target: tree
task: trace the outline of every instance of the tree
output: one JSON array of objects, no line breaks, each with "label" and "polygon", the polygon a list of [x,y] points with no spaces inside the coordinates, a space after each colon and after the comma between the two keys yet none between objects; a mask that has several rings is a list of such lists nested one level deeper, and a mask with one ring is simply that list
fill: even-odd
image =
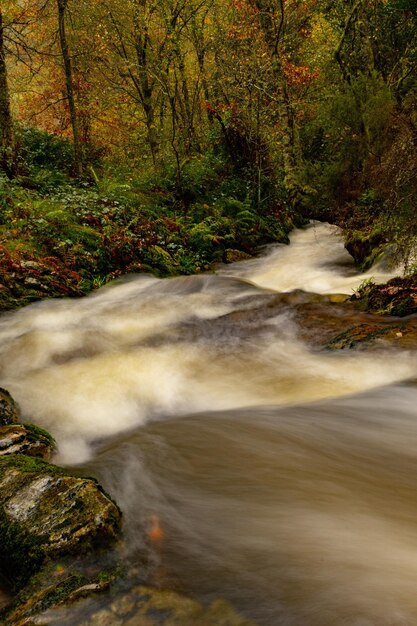
[{"label": "tree", "polygon": [[284,174],[284,184],[290,205],[295,212],[299,212],[302,208],[303,200],[303,194],[299,170],[299,152],[296,145],[297,141],[293,108],[290,97],[285,69],[285,36],[287,25],[286,5],[284,0],[279,0],[278,11],[273,0],[251,0],[258,10],[260,23],[271,58],[272,64],[272,71],[275,81],[275,100],[282,138],[281,146]]},{"label": "tree", "polygon": [[73,136],[74,152],[74,161],[77,176],[81,176],[83,171],[82,156],[76,107],[74,95],[72,63],[67,40],[66,29],[66,13],[68,4],[68,0],[57,0],[59,40],[62,54],[64,68],[66,93],[69,109]]},{"label": "tree", "polygon": [[12,159],[13,145],[13,125],[10,104],[8,77],[6,62],[6,57],[4,35],[4,28],[2,10],[0,5],[0,167],[10,176],[13,171]]}]

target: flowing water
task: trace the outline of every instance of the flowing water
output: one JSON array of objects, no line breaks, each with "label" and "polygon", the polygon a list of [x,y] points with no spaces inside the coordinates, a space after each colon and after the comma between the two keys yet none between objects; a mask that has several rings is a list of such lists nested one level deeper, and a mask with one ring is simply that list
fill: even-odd
[{"label": "flowing water", "polygon": [[[291,246],[272,246],[258,259],[230,266],[215,274],[164,280],[142,275],[105,288],[82,300],[44,302],[0,318],[0,385],[10,390],[22,407],[25,418],[49,429],[59,442],[58,463],[80,466],[100,479],[123,508],[130,559],[150,548],[143,538],[152,519],[158,518],[163,536],[152,554],[160,584],[172,582],[203,601],[219,596],[230,600],[239,610],[262,626],[411,626],[417,624],[417,388],[409,381],[417,377],[417,353],[381,345],[376,351],[330,351],[317,348],[304,331],[294,303],[318,298],[301,294],[297,289],[318,294],[350,293],[367,277],[356,273],[335,228],[321,223],[293,233]],[[337,317],[340,330],[346,323],[342,307]],[[372,273],[379,280],[386,278],[383,268]]]}]

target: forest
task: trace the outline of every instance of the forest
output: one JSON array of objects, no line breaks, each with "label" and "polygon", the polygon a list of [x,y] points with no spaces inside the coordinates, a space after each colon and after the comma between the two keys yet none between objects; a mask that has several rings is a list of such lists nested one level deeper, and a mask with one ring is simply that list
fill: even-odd
[{"label": "forest", "polygon": [[0,624],[11,626],[413,626],[417,625],[417,417],[417,0],[0,0]]},{"label": "forest", "polygon": [[162,276],[190,274],[254,253],[260,244],[288,241],[290,229],[314,218],[342,226],[347,248],[361,269],[369,268],[385,249],[407,274],[415,272],[417,236],[415,209],[417,198],[417,17],[414,0],[92,0],[2,0],[0,11],[0,304],[6,310],[46,296],[81,295],[124,273],[150,271]]}]

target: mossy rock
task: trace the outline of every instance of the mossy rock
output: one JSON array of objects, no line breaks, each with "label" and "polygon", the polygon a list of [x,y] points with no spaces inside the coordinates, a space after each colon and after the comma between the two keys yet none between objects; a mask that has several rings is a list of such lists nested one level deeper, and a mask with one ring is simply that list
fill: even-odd
[{"label": "mossy rock", "polygon": [[170,275],[178,273],[178,268],[174,260],[167,250],[157,245],[151,245],[145,254],[145,261],[150,265],[153,270],[157,270],[164,275]]},{"label": "mossy rock", "polygon": [[234,249],[229,249],[229,248],[223,251],[223,262],[227,264],[245,260],[249,260],[253,258],[252,255],[249,254],[240,250]]},{"label": "mossy rock", "polygon": [[15,424],[19,422],[21,416],[19,407],[10,394],[6,389],[0,388],[0,426]]},{"label": "mossy rock", "polygon": [[13,424],[5,426],[0,426],[0,457],[13,454],[20,454],[40,458],[45,460],[49,460],[56,447],[55,441],[47,432],[40,428],[30,424],[23,425],[19,424],[16,425]]},{"label": "mossy rock", "polygon": [[375,231],[369,234],[361,231],[353,231],[348,234],[345,246],[346,249],[351,255],[361,271],[365,271],[371,267],[378,259],[382,253],[386,244],[386,240],[381,232]]},{"label": "mossy rock", "polygon": [[19,588],[48,559],[56,558],[60,555],[86,552],[95,547],[105,545],[117,538],[121,527],[121,514],[116,504],[108,497],[94,480],[70,475],[63,469],[36,458],[17,454],[0,457],[0,543],[2,547],[1,572]]},{"label": "mossy rock", "polygon": [[417,313],[417,272],[410,276],[404,277],[396,277],[388,281],[386,284],[378,285],[371,283],[365,285],[356,292],[351,299],[359,308],[387,315],[402,317]]},{"label": "mossy rock", "polygon": [[106,559],[102,562],[96,558],[84,559],[70,557],[46,565],[40,572],[33,576],[29,582],[0,613],[0,623],[4,626],[28,625],[34,623],[39,624],[39,620],[50,610],[56,611],[59,607],[76,602],[87,597],[93,597],[98,593],[107,590],[111,584],[121,576],[121,568],[113,563],[115,552],[110,560]]}]

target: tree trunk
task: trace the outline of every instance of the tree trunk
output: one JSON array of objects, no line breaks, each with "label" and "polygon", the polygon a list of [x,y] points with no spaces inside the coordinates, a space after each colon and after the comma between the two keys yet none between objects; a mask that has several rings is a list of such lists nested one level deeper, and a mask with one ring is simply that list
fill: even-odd
[{"label": "tree trunk", "polygon": [[293,112],[281,58],[282,39],[285,25],[285,13],[284,0],[279,1],[280,13],[278,18],[275,13],[275,4],[267,0],[253,0],[260,13],[260,22],[272,59],[272,69],[276,85],[276,99],[282,139],[282,158],[284,173],[284,185],[291,208],[296,212],[300,212],[304,195],[299,180],[299,161],[296,144],[296,136]]},{"label": "tree trunk", "polygon": [[73,76],[71,58],[69,51],[66,35],[65,20],[65,16],[68,0],[57,0],[58,12],[59,37],[64,66],[66,90],[66,95],[68,102],[73,138],[74,152],[75,168],[77,176],[81,176],[83,168],[82,165],[82,156],[79,132],[77,115],[75,103],[73,84]]},{"label": "tree trunk", "polygon": [[157,169],[159,164],[159,144],[157,131],[155,123],[155,111],[154,92],[155,80],[150,77],[150,71],[148,54],[150,41],[148,29],[149,25],[148,21],[149,17],[147,13],[146,4],[146,0],[134,0],[134,7],[135,46],[137,63],[137,78],[132,78],[136,88],[144,110],[148,142],[154,167]]},{"label": "tree trunk", "polygon": [[8,84],[4,45],[3,24],[2,12],[0,6],[0,167],[5,171],[8,176],[12,176],[14,168],[13,165],[13,129]]},{"label": "tree trunk", "polygon": [[277,88],[276,92],[282,140],[282,156],[284,172],[284,184],[290,205],[297,212],[301,210],[303,195],[299,181],[298,163],[296,141],[296,134],[294,124],[294,115],[288,92],[286,80],[280,59],[277,54],[273,61],[273,70],[277,83]]}]

